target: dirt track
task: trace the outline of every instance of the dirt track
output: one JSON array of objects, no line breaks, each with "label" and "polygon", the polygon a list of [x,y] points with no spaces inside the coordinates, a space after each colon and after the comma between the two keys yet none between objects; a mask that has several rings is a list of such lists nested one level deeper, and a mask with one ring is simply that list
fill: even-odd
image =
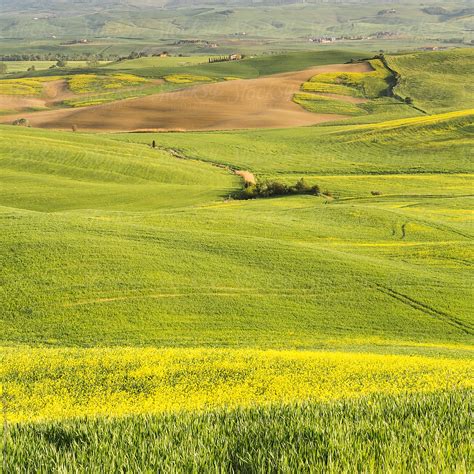
[{"label": "dirt track", "polygon": [[[175,92],[159,94],[86,108],[54,110],[20,115],[29,120],[32,126],[36,127],[58,129],[70,129],[74,124],[81,130],[120,131],[143,130],[216,130],[256,128],[278,128],[311,125],[331,120],[346,118],[345,116],[330,114],[316,114],[305,111],[291,100],[294,93],[298,91],[302,83],[317,73],[330,72],[366,72],[371,70],[370,65],[364,63],[313,67],[303,71],[280,74],[249,80],[237,80],[197,86]],[[1,117],[1,122],[10,122],[18,116]]]},{"label": "dirt track", "polygon": [[46,98],[45,103],[46,106],[51,106],[66,99],[76,97],[74,93],[69,90],[66,80],[57,80],[44,83],[43,89],[43,93]]}]

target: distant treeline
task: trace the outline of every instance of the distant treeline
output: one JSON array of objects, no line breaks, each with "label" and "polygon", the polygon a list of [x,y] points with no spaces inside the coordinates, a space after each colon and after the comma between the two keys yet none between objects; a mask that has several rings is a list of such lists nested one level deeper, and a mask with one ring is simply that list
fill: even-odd
[{"label": "distant treeline", "polygon": [[0,61],[56,61],[60,60],[73,61],[87,61],[93,59],[100,61],[113,61],[118,59],[118,56],[114,55],[109,55],[101,53],[84,53],[63,55],[50,52],[52,53],[23,53],[0,55]]}]

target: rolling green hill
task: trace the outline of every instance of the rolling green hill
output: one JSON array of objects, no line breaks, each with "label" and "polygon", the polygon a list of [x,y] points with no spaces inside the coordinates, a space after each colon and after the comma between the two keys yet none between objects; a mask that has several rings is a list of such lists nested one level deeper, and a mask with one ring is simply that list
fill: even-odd
[{"label": "rolling green hill", "polygon": [[399,85],[395,88],[395,92],[403,97],[411,97],[416,105],[431,113],[453,110],[465,109],[474,107],[474,87],[470,78],[474,69],[474,49],[459,49],[455,50],[429,53],[416,53],[397,56],[389,56],[388,64],[402,76]]},{"label": "rolling green hill", "polygon": [[[100,134],[49,131],[0,125],[0,374],[8,430],[4,434],[7,469],[83,471],[99,466],[109,472],[147,470],[300,472],[369,470],[470,472],[469,408],[472,403],[473,358],[472,277],[472,138],[474,113],[460,91],[468,89],[464,58],[469,59],[469,51],[446,53],[387,56],[389,63],[402,77],[396,93],[412,97],[416,108],[395,98],[374,99],[370,106],[382,111],[319,126],[285,129],[217,132]],[[247,78],[306,66],[321,56],[298,53],[291,57],[250,58],[234,64],[181,66],[169,61],[169,70],[233,72]],[[235,170],[252,172],[257,180],[294,184],[300,178],[321,187],[321,194],[241,200],[232,197],[244,184]],[[439,71],[451,62],[452,86],[448,102],[440,76],[432,72],[440,60]],[[147,59],[121,63],[138,75],[154,68]],[[415,66],[431,85],[429,98],[415,76]]]},{"label": "rolling green hill", "polygon": [[352,59],[364,58],[370,56],[370,52],[357,50],[343,50],[331,49],[327,51],[315,51],[251,57],[238,61],[208,63],[208,57],[172,58],[141,58],[133,60],[122,61],[106,66],[101,69],[118,69],[147,77],[162,77],[173,73],[186,74],[194,74],[208,76],[216,78],[232,77],[245,78],[255,78],[261,76],[306,69],[316,64],[321,65],[346,63]]},{"label": "rolling green hill", "polygon": [[[202,162],[181,160],[145,145],[125,143],[110,138],[150,141],[149,135],[96,136],[2,128],[2,133],[11,139],[2,141],[2,204],[8,236],[3,248],[18,251],[32,273],[28,278],[13,262],[5,267],[14,283],[22,273],[22,288],[11,289],[23,298],[13,298],[6,319],[5,339],[32,343],[47,339],[78,344],[135,342],[181,345],[188,339],[205,345],[238,344],[314,347],[327,338],[376,336],[389,339],[443,341],[467,339],[463,328],[469,300],[454,297],[464,285],[462,257],[470,236],[468,222],[454,216],[468,204],[470,163],[468,159],[468,113],[453,113],[448,115],[361,126],[305,128],[286,131],[157,135],[159,146],[176,147],[193,157],[221,155],[217,163],[252,170],[258,176],[292,180],[306,173],[312,182],[326,184],[333,195],[350,198],[327,203],[325,199],[308,197],[264,201],[219,203],[238,183],[228,172]],[[351,290],[361,296],[358,305],[347,312],[339,295],[350,267],[356,276]],[[422,245],[433,255],[433,263],[420,266],[417,248]],[[182,317],[195,328],[183,339],[178,335]],[[439,318],[419,310],[428,300],[438,308]],[[40,261],[49,261],[56,268],[42,278]],[[54,289],[54,282],[70,281],[73,287],[65,292]],[[419,137],[436,133],[437,141],[427,146]],[[97,282],[92,276],[104,272],[111,277]],[[92,283],[81,287],[80,298],[73,288],[82,281]],[[266,160],[257,154],[259,141],[265,149]],[[119,266],[105,257],[120,254]],[[139,325],[125,316],[132,313],[141,319]],[[327,323],[337,313],[338,325]],[[301,319],[300,314],[312,314],[310,320]],[[18,329],[28,320],[28,331]],[[32,319],[27,307],[39,314]],[[371,199],[374,190],[384,195]],[[204,299],[200,296],[204,288],[209,288]],[[31,232],[19,233],[23,225]],[[46,298],[41,287],[50,289]],[[291,338],[284,334],[292,326]],[[114,319],[99,317],[111,313]],[[391,248],[398,249],[395,260]],[[60,321],[68,321],[68,331]],[[405,268],[400,280],[400,265]]]},{"label": "rolling green hill", "polygon": [[[346,125],[335,124],[322,127],[275,130],[158,134],[152,135],[159,146],[181,150],[187,156],[215,163],[231,165],[240,169],[248,169],[265,178],[284,176],[325,175],[376,175],[438,173],[469,173],[472,169],[469,150],[471,145],[472,110],[429,116],[419,116],[377,123]],[[113,137],[128,142],[149,142],[150,136],[140,134],[122,134]],[[438,139],[431,141],[433,135]]]},{"label": "rolling green hill", "polygon": [[[418,1],[408,0],[402,4],[386,5],[374,0],[366,2],[357,1],[337,2],[299,2],[291,1],[283,3],[272,1],[262,3],[234,1],[200,3],[184,1],[154,3],[129,1],[104,3],[99,1],[75,2],[72,6],[61,1],[51,1],[38,7],[33,1],[21,1],[22,7],[16,2],[6,2],[0,23],[2,36],[8,38],[42,38],[54,35],[58,37],[90,36],[110,38],[166,38],[193,37],[210,39],[226,36],[242,37],[283,38],[306,37],[312,35],[325,35],[338,36],[343,34],[356,36],[385,31],[406,35],[430,37],[434,34],[448,38],[464,36],[466,25],[472,25],[472,8],[466,8],[466,3],[461,0],[450,2],[449,7],[439,12],[424,8]],[[444,6],[445,2],[433,0],[430,5]]]}]

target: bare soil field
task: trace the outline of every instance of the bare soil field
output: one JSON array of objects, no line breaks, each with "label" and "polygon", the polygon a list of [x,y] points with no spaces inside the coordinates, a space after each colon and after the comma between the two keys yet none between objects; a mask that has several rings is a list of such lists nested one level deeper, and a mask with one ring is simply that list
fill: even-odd
[{"label": "bare soil field", "polygon": [[67,81],[63,79],[58,80],[44,83],[43,90],[43,94],[45,97],[45,106],[52,106],[66,99],[76,97],[76,95],[68,88]]},{"label": "bare soil field", "polygon": [[42,108],[46,107],[45,100],[41,98],[31,97],[26,97],[10,95],[0,95],[0,110],[17,111],[26,110],[30,108]]},{"label": "bare soil field", "polygon": [[[368,72],[372,70],[368,63],[357,63],[316,67],[296,72],[286,73],[248,80],[238,80],[195,86],[179,91],[152,95],[135,99],[124,100],[97,106],[78,109],[65,109],[25,114],[21,116],[28,119],[33,127],[57,129],[70,129],[74,124],[79,130],[92,131],[131,131],[146,130],[155,131],[220,130],[258,128],[279,128],[312,125],[323,122],[347,118],[343,115],[329,114],[316,114],[306,111],[292,101],[292,97],[299,89],[302,83],[318,73],[335,72]],[[2,123],[9,123],[20,116],[8,115],[1,118]]]},{"label": "bare soil field", "polygon": [[66,99],[75,97],[75,94],[68,89],[67,82],[65,79],[55,80],[56,81],[45,82],[43,86],[43,92],[41,97],[15,96],[16,95],[0,95],[0,109],[9,110],[19,112],[33,108],[49,108]]}]

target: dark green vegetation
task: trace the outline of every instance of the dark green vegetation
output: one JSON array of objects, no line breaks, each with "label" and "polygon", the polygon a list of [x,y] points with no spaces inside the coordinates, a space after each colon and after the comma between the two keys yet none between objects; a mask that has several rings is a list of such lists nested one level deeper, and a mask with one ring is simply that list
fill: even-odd
[{"label": "dark green vegetation", "polygon": [[246,199],[263,198],[283,196],[294,195],[312,195],[317,196],[321,194],[319,186],[315,185],[311,186],[305,182],[304,178],[302,178],[293,185],[289,185],[276,181],[261,181],[254,184],[246,183],[242,190],[234,194],[234,197],[238,199]]},{"label": "dark green vegetation", "polygon": [[51,423],[18,425],[11,428],[7,436],[6,457],[7,472],[15,472],[18,468],[30,472],[46,471],[95,472],[99,465],[104,472],[335,472],[424,472],[470,472],[473,467],[469,460],[473,450],[470,444],[472,401],[468,392],[406,395],[394,397],[378,396],[351,401],[323,404],[306,404],[202,413],[182,413],[175,415],[129,417],[121,419],[90,419]]}]

